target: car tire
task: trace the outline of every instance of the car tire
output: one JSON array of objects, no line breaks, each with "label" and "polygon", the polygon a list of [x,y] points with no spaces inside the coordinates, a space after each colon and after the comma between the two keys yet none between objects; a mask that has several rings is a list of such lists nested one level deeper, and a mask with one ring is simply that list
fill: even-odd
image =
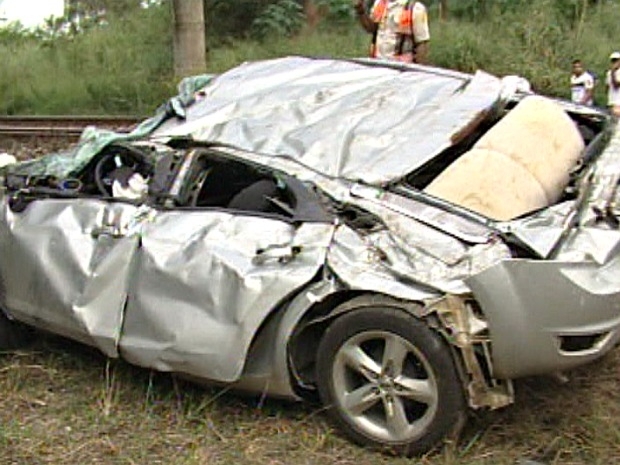
[{"label": "car tire", "polygon": [[399,455],[412,456],[426,452],[464,424],[467,409],[463,390],[450,349],[442,337],[423,322],[400,308],[375,304],[354,309],[337,318],[325,333],[319,345],[317,357],[317,383],[320,397],[336,424],[356,443],[378,450]]}]

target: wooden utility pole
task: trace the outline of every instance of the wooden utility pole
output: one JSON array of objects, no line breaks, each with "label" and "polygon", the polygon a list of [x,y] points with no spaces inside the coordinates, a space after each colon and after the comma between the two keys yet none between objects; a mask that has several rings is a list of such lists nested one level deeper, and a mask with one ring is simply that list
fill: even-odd
[{"label": "wooden utility pole", "polygon": [[174,36],[174,63],[175,75],[179,78],[194,74],[204,73],[206,69],[206,55],[205,28],[203,0],[173,0]]},{"label": "wooden utility pole", "polygon": [[439,4],[440,12],[440,19],[444,20],[448,18],[449,14],[448,0],[440,0],[440,6]]},{"label": "wooden utility pole", "polygon": [[316,4],[314,0],[303,0],[303,8],[307,23],[308,27],[311,31],[316,28],[320,20],[320,16],[319,9]]}]

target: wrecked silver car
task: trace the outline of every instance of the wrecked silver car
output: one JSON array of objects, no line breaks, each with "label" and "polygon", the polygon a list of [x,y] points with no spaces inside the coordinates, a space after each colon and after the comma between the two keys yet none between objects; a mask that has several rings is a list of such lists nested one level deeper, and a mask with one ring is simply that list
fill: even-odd
[{"label": "wrecked silver car", "polygon": [[0,221],[0,344],[8,345],[19,323],[67,336],[135,364],[261,393],[298,399],[319,397],[343,432],[358,443],[406,455],[418,454],[436,445],[473,409],[502,407],[512,402],[514,378],[560,371],[593,361],[613,349],[620,337],[620,242],[618,198],[620,171],[620,130],[605,112],[527,93],[512,82],[480,72],[472,75],[413,65],[292,57],[245,64],[216,77],[191,81],[151,119],[127,135],[88,129],[77,146],[63,153],[9,166],[3,173]]}]

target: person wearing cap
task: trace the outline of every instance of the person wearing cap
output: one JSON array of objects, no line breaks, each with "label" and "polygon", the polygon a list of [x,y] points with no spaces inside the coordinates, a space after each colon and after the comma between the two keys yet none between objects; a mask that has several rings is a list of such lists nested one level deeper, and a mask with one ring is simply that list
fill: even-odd
[{"label": "person wearing cap", "polygon": [[595,80],[590,72],[586,71],[581,60],[577,59],[572,62],[572,74],[570,78],[571,96],[571,100],[576,103],[591,106],[593,105],[593,96]]},{"label": "person wearing cap", "polygon": [[608,106],[612,114],[620,118],[620,52],[616,51],[610,54],[610,67],[606,75],[606,83],[608,90]]},{"label": "person wearing cap", "polygon": [[368,10],[364,0],[352,0],[360,23],[365,30],[372,34],[372,38],[370,56],[374,58],[412,63],[427,64],[430,36],[426,6],[422,2],[410,0],[373,0]]}]

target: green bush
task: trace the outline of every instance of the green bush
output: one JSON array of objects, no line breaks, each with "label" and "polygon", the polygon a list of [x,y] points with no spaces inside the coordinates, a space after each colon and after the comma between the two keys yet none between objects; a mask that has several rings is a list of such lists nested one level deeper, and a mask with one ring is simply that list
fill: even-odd
[{"label": "green bush", "polygon": [[436,65],[471,71],[480,68],[498,75],[515,74],[528,78],[536,91],[562,97],[569,97],[569,79],[572,61],[576,58],[582,59],[588,68],[594,71],[599,77],[596,95],[598,103],[605,104],[603,79],[608,62],[609,53],[615,48],[620,48],[617,41],[620,36],[620,9],[617,2],[600,2],[587,10],[587,15],[576,21],[573,16],[567,16],[558,10],[558,0],[529,1],[530,8],[507,9],[489,16],[483,21],[450,20],[445,22],[431,21],[432,36],[431,59]]}]

